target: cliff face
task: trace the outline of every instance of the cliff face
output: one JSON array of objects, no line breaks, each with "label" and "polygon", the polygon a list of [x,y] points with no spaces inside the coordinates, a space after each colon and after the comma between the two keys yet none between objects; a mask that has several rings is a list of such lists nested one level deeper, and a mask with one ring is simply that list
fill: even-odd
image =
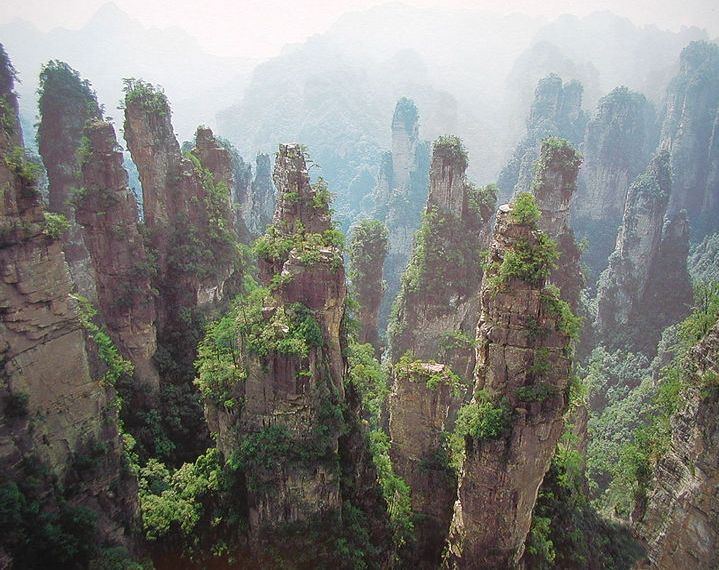
[{"label": "cliff face", "polygon": [[456,496],[456,479],[452,470],[447,465],[447,450],[444,438],[448,423],[450,408],[456,401],[460,387],[458,377],[444,364],[404,359],[393,368],[393,386],[389,402],[389,427],[392,443],[390,454],[395,472],[408,483],[411,489],[411,507],[415,515],[414,536],[415,540],[410,557],[413,565],[422,568],[437,568],[451,520],[453,506]]},{"label": "cliff face", "polygon": [[656,119],[653,107],[643,95],[629,90],[625,87],[618,87],[599,101],[595,115],[588,123],[582,149],[585,159],[580,174],[580,182],[577,197],[573,204],[574,226],[580,236],[588,239],[588,248],[583,257],[596,277],[606,266],[607,260],[615,244],[616,230],[621,222],[626,197],[630,184],[644,169],[657,143]]},{"label": "cliff face", "polygon": [[[691,291],[686,264],[686,254],[688,250],[688,230],[685,213],[664,225],[664,218],[672,189],[672,183],[668,152],[662,152],[652,160],[646,171],[632,185],[628,193],[622,225],[618,234],[616,248],[609,260],[609,266],[600,277],[597,300],[597,331],[607,345],[616,347],[624,345],[652,352],[663,329],[685,313],[691,300]],[[653,327],[645,327],[648,315],[652,315]]]},{"label": "cliff face", "polygon": [[76,71],[63,62],[51,61],[43,67],[40,75],[39,104],[40,122],[38,128],[38,148],[47,172],[48,180],[48,210],[64,215],[71,224],[63,236],[63,248],[72,279],[81,294],[97,303],[96,279],[82,233],[75,220],[75,213],[72,205],[73,191],[81,187],[82,177],[80,162],[83,152],[83,128],[88,120],[100,119],[102,115],[95,94],[86,80],[82,80]]},{"label": "cliff face", "polygon": [[378,355],[380,350],[378,324],[379,309],[384,289],[384,283],[382,277],[382,270],[384,261],[388,248],[388,233],[386,228],[380,221],[364,219],[352,228],[349,250],[351,267],[349,277],[359,306],[357,318],[360,324],[358,339],[360,343],[372,343]]},{"label": "cliff face", "polygon": [[[252,177],[250,164],[246,166],[247,178],[237,186],[241,191],[233,195],[234,202],[238,204],[241,216],[251,236],[256,237],[262,235],[272,220],[275,207],[275,192],[272,180],[272,166],[269,154],[260,153],[256,156],[254,177]],[[237,180],[244,180],[244,175]]]},{"label": "cliff face", "polygon": [[527,121],[527,134],[515,149],[509,162],[500,172],[497,183],[501,200],[507,200],[514,194],[525,191],[530,191],[534,163],[538,157],[540,144],[543,139],[552,136],[565,138],[578,148],[582,140],[587,119],[581,107],[583,89],[580,83],[573,81],[563,84],[561,78],[553,73],[538,82],[534,98]]},{"label": "cliff face", "polygon": [[386,224],[389,231],[389,252],[385,260],[384,273],[387,285],[381,309],[381,322],[385,324],[392,303],[399,289],[401,276],[407,264],[411,251],[415,232],[420,224],[420,213],[425,202],[428,188],[429,148],[427,144],[419,140],[419,116],[415,104],[407,98],[401,98],[396,105],[392,123],[392,153],[384,155],[375,192],[375,215]]},{"label": "cliff face", "polygon": [[661,136],[661,147],[670,151],[674,186],[669,208],[670,215],[676,215],[681,209],[686,209],[699,237],[719,228],[719,202],[717,198],[719,175],[717,168],[719,164],[719,132],[715,128],[719,111],[719,45],[706,42],[693,42],[683,50],[680,59],[680,71],[668,86]]},{"label": "cliff face", "polygon": [[488,222],[494,209],[496,196],[493,187],[477,188],[466,180],[467,156],[458,138],[444,137],[435,142],[430,173],[430,189],[425,213],[410,262],[404,275],[388,331],[388,339],[391,358],[394,363],[409,350],[416,358],[441,360],[468,379],[474,368],[474,345],[473,340],[479,306],[478,290],[481,279],[481,266],[480,253],[489,243]]},{"label": "cliff face", "polygon": [[214,306],[223,301],[234,284],[231,278],[236,268],[236,238],[232,216],[229,179],[233,176],[229,153],[216,142],[209,129],[199,129],[196,148],[186,155],[182,154],[172,128],[170,107],[164,93],[141,81],[127,81],[126,86],[124,134],[142,183],[144,218],[149,237],[149,243],[157,257],[157,288],[160,293],[157,300],[159,341],[164,344],[171,343],[177,361],[192,367],[195,340],[188,332],[187,318],[183,311]]},{"label": "cliff face", "polygon": [[654,478],[646,509],[636,524],[636,529],[646,545],[649,567],[658,569],[689,568],[715,568],[719,562],[719,513],[716,507],[719,500],[719,475],[716,470],[719,463],[719,392],[716,381],[719,370],[719,326],[715,325],[697,345],[690,350],[683,368],[687,378],[686,387],[681,396],[683,402],[671,421],[672,434],[669,450],[655,467]]},{"label": "cliff face", "polygon": [[[14,518],[13,531],[0,538],[0,558],[14,560],[16,568],[48,563],[44,556],[60,556],[43,533],[53,531],[64,533],[69,545],[77,537],[82,545],[76,559],[79,563],[95,544],[126,542],[122,526],[131,522],[136,506],[131,496],[133,477],[121,471],[121,445],[117,430],[117,415],[112,403],[114,392],[98,378],[102,375],[95,345],[87,341],[75,305],[70,296],[72,286],[52,215],[45,216],[40,206],[33,168],[24,155],[13,86],[14,72],[0,45],[0,104],[3,115],[0,130],[0,185],[5,189],[0,206],[0,467],[5,514]],[[96,462],[83,467],[82,458],[94,457]],[[73,520],[80,526],[66,527],[64,520]],[[97,526],[82,526],[92,518]],[[81,527],[87,532],[81,539],[77,533]],[[40,536],[36,544],[27,536]],[[103,449],[97,458],[92,449]]]},{"label": "cliff face", "polygon": [[128,185],[128,176],[123,167],[123,158],[111,123],[96,120],[88,124],[84,130],[88,148],[82,164],[83,190],[77,197],[77,221],[84,229],[85,242],[89,250],[97,280],[98,300],[103,319],[113,340],[123,355],[134,364],[136,380],[152,393],[159,389],[159,376],[152,359],[157,347],[155,323],[156,314],[151,282],[152,266],[137,228],[138,214],[134,196]]},{"label": "cliff face", "polygon": [[[518,202],[513,207],[506,205],[499,210],[490,251],[489,264],[483,279],[481,296],[482,308],[478,327],[477,370],[474,400],[458,412],[455,435],[463,438],[464,458],[444,566],[450,568],[508,568],[517,563],[522,555],[539,486],[548,468],[562,429],[570,367],[567,351],[569,343],[568,324],[561,315],[566,314],[555,291],[544,289],[554,254],[545,234],[537,230],[534,218],[525,217]],[[524,259],[529,265],[517,264],[518,258]]]},{"label": "cliff face", "polygon": [[581,158],[566,140],[551,138],[542,142],[539,159],[535,164],[532,190],[542,215],[538,223],[540,230],[544,232],[558,244],[560,256],[556,267],[551,274],[550,281],[560,289],[562,297],[569,303],[573,310],[577,309],[580,293],[584,283],[584,279],[579,268],[580,253],[576,244],[573,231],[570,225],[570,208],[577,184],[577,179]]},{"label": "cliff face", "polygon": [[[359,429],[354,392],[345,390],[344,377],[346,366],[343,350],[346,340],[343,326],[346,295],[345,278],[337,231],[333,229],[329,209],[329,194],[323,186],[310,186],[304,154],[299,145],[281,145],[274,168],[274,181],[279,193],[273,224],[257,246],[260,257],[260,276],[266,287],[255,294],[255,304],[244,311],[246,321],[239,340],[246,379],[236,384],[228,395],[239,405],[231,407],[208,403],[208,419],[212,430],[218,433],[218,445],[225,456],[237,455],[246,480],[250,540],[255,544],[266,541],[281,549],[308,543],[301,538],[292,539],[287,532],[289,524],[309,528],[328,524],[331,533],[342,529],[342,507],[352,493],[349,486],[365,490],[357,473],[374,473],[363,466],[362,448],[346,453]],[[323,556],[320,548],[307,556]],[[340,475],[349,474],[346,482]]]}]

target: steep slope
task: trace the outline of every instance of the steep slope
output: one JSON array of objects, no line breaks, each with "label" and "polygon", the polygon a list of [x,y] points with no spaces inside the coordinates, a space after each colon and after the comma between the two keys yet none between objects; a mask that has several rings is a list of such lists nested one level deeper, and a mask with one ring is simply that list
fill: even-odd
[{"label": "steep slope", "polygon": [[134,196],[128,186],[128,176],[122,165],[123,157],[116,140],[113,126],[109,122],[95,121],[87,124],[84,130],[88,148],[82,159],[83,191],[76,195],[77,221],[82,225],[84,238],[88,248],[97,280],[96,284],[101,315],[113,340],[124,356],[133,362],[136,378],[150,394],[159,390],[159,376],[152,359],[157,348],[155,299],[152,290],[152,265],[137,227],[138,221],[137,207]]},{"label": "steep slope", "polygon": [[63,62],[51,61],[44,66],[40,75],[39,100],[40,123],[38,129],[38,146],[48,177],[48,210],[65,216],[70,223],[68,231],[63,234],[64,251],[73,281],[83,295],[97,303],[96,280],[82,233],[75,220],[75,213],[71,201],[74,193],[82,184],[80,161],[81,146],[83,142],[83,128],[88,120],[101,118],[101,111],[88,81],[83,81],[77,72]]},{"label": "steep slope", "polygon": [[112,348],[96,333],[92,342],[84,332],[89,316],[78,314],[78,303],[70,296],[71,282],[58,238],[62,225],[54,215],[42,212],[35,181],[35,168],[25,157],[17,114],[17,100],[13,90],[14,70],[0,45],[0,106],[2,114],[0,133],[0,184],[5,190],[0,209],[0,365],[0,495],[3,499],[3,532],[0,541],[0,559],[18,568],[42,568],[50,561],[59,564],[86,566],[91,560],[102,557],[102,545],[116,545],[130,542],[126,532],[136,515],[135,478],[124,468],[112,382],[127,370],[125,363],[105,361]]},{"label": "steep slope", "polygon": [[477,336],[477,374],[473,401],[459,410],[454,436],[465,456],[459,479],[459,488],[443,568],[507,568],[518,562],[522,555],[537,491],[548,468],[562,429],[570,370],[568,350],[574,319],[568,306],[559,297],[557,291],[544,287],[557,254],[556,246],[536,225],[540,215],[531,195],[520,194],[513,205],[504,205],[499,209],[481,294],[482,307]]},{"label": "steep slope", "polygon": [[596,327],[600,337],[609,347],[623,347],[653,353],[663,329],[685,315],[691,302],[691,287],[687,271],[688,227],[685,214],[680,213],[664,224],[672,186],[669,152],[664,151],[655,157],[642,175],[635,180],[628,193],[623,220],[617,239],[616,248],[609,260],[609,266],[601,275],[598,286]]},{"label": "steep slope", "polygon": [[600,100],[595,114],[588,123],[582,149],[585,159],[581,170],[577,197],[573,204],[574,225],[579,237],[588,239],[588,246],[583,258],[596,278],[606,266],[607,260],[615,244],[616,230],[621,222],[626,197],[630,184],[645,168],[657,143],[654,108],[643,95],[629,90],[625,87],[618,87]]},{"label": "steep slope", "polygon": [[564,138],[577,147],[582,140],[587,119],[581,108],[583,88],[576,80],[563,84],[562,79],[555,74],[551,74],[539,81],[535,90],[532,104],[526,124],[526,134],[516,147],[509,161],[499,174],[497,181],[501,200],[508,200],[514,193],[530,191],[533,165],[539,154],[539,147],[542,140],[551,136]]},{"label": "steep slope", "polygon": [[693,231],[698,238],[718,228],[719,212],[719,133],[717,129],[719,113],[719,44],[704,42],[693,42],[683,50],[680,59],[680,70],[668,87],[661,134],[661,148],[670,151],[673,177],[673,189],[668,212],[673,216],[685,208],[694,227]]}]

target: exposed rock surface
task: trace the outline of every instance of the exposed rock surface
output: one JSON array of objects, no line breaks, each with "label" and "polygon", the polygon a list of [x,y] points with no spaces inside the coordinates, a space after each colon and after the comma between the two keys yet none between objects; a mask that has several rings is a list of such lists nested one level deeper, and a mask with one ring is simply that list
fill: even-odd
[{"label": "exposed rock surface", "polygon": [[[281,145],[274,168],[274,181],[279,193],[273,224],[263,239],[264,249],[260,259],[260,275],[269,292],[262,305],[256,326],[263,331],[253,345],[243,338],[240,346],[247,369],[246,380],[234,386],[232,398],[243,403],[238,411],[208,404],[208,418],[212,430],[218,433],[218,447],[227,456],[255,441],[257,455],[244,460],[250,539],[256,545],[267,542],[285,551],[299,545],[312,546],[303,537],[290,538],[287,524],[341,531],[343,503],[347,500],[371,502],[377,498],[374,480],[377,476],[363,451],[357,399],[353,388],[345,388],[346,361],[342,351],[346,341],[344,328],[346,289],[342,256],[335,242],[327,197],[309,182],[304,153],[299,145]],[[319,549],[306,555],[323,557]],[[255,553],[263,555],[262,547],[257,546]]]},{"label": "exposed rock surface", "polygon": [[152,266],[137,226],[138,214],[134,196],[128,185],[128,176],[123,167],[123,157],[115,136],[114,128],[109,122],[95,121],[85,127],[88,148],[82,164],[83,192],[77,196],[77,220],[84,228],[85,241],[91,256],[96,277],[99,306],[103,319],[113,340],[123,355],[133,363],[137,380],[151,393],[159,389],[159,376],[152,359],[157,348],[155,322],[156,317],[155,302],[151,284]]},{"label": "exposed rock surface", "polygon": [[238,205],[243,220],[251,236],[256,237],[262,235],[272,220],[275,207],[275,191],[272,179],[272,167],[270,156],[264,153],[258,153],[255,160],[255,167],[254,176],[252,176],[251,165],[242,163],[238,171],[247,173],[236,177],[240,182],[238,186],[239,191],[233,194],[233,198]]},{"label": "exposed rock surface", "polygon": [[691,301],[691,288],[687,270],[688,230],[686,215],[681,213],[665,225],[664,218],[672,189],[672,181],[668,153],[663,151],[653,159],[646,171],[632,185],[628,193],[623,220],[617,239],[616,248],[609,261],[609,266],[600,277],[597,300],[597,332],[608,346],[618,347],[623,345],[653,353],[662,330],[685,314]]},{"label": "exposed rock surface", "polygon": [[646,508],[634,525],[646,545],[649,567],[665,570],[680,568],[716,568],[719,563],[719,493],[719,392],[716,381],[719,371],[719,325],[715,325],[697,345],[690,350],[684,365],[687,386],[681,395],[682,403],[671,421],[672,435],[669,450],[657,464],[654,471],[654,479]]},{"label": "exposed rock surface", "polygon": [[583,88],[576,80],[563,84],[561,78],[553,73],[538,82],[527,122],[527,133],[514,151],[510,160],[500,173],[497,182],[501,200],[508,200],[514,194],[524,191],[530,191],[533,171],[533,165],[539,154],[541,140],[551,136],[565,138],[578,148],[582,140],[587,119],[581,108]]},{"label": "exposed rock surface", "polygon": [[544,278],[550,267],[542,263],[543,271],[538,275],[508,275],[500,268],[508,257],[525,253],[536,255],[546,240],[533,224],[514,218],[512,206],[505,205],[499,209],[490,252],[490,262],[482,283],[482,308],[478,329],[477,367],[475,399],[460,411],[457,422],[465,424],[465,455],[444,564],[448,568],[509,568],[520,560],[531,521],[531,515],[537,493],[562,431],[570,364],[567,354],[569,338],[559,331],[559,313],[544,288]]},{"label": "exposed rock surface", "polygon": [[538,223],[540,229],[557,242],[560,256],[549,280],[560,289],[562,296],[575,311],[579,303],[579,296],[584,284],[584,279],[579,268],[580,253],[575,241],[574,234],[570,224],[570,209],[577,184],[577,179],[581,158],[566,140],[551,138],[542,142],[539,159],[535,164],[532,190],[541,213],[541,217]]},{"label": "exposed rock surface", "polygon": [[387,285],[381,311],[381,324],[385,323],[393,301],[399,289],[401,276],[405,269],[411,253],[415,233],[420,223],[420,214],[426,200],[428,185],[429,157],[429,145],[419,139],[419,116],[414,102],[404,97],[397,102],[392,123],[392,152],[383,156],[374,196],[375,208],[375,216],[386,224],[389,231],[389,252],[385,260],[384,273]]},{"label": "exposed rock surface", "polygon": [[356,298],[359,305],[357,317],[360,325],[358,340],[362,343],[372,343],[378,355],[380,347],[378,325],[379,310],[384,290],[382,275],[384,260],[388,250],[388,233],[384,224],[375,220],[364,219],[352,228],[349,249],[351,266],[349,275]]},{"label": "exposed rock surface", "polygon": [[[188,332],[187,316],[182,311],[213,307],[228,297],[233,288],[232,277],[236,268],[236,236],[234,229],[228,180],[232,172],[229,153],[215,141],[209,129],[199,129],[198,146],[186,156],[182,154],[171,124],[171,110],[163,92],[139,80],[128,82],[126,86],[124,134],[142,183],[144,220],[148,230],[149,242],[157,257],[157,288],[160,293],[157,300],[159,343],[170,344],[176,360],[191,368],[194,357],[194,340]],[[210,164],[202,164],[202,155]]]},{"label": "exposed rock surface", "polygon": [[419,568],[437,568],[450,524],[456,493],[456,479],[452,470],[447,464],[447,451],[444,439],[451,406],[457,404],[458,379],[445,365],[433,362],[407,361],[393,367],[393,385],[389,406],[390,413],[389,426],[392,444],[390,454],[395,472],[407,482],[411,489],[412,510],[415,514],[415,540],[410,557],[413,565]]},{"label": "exposed rock surface", "polygon": [[618,87],[600,100],[594,117],[588,122],[583,144],[584,163],[580,172],[580,181],[576,199],[573,204],[574,226],[579,236],[588,240],[588,247],[583,257],[596,278],[605,267],[616,240],[616,231],[621,222],[626,197],[630,184],[644,170],[657,143],[656,117],[654,109],[644,96],[623,87]]},{"label": "exposed rock surface", "polygon": [[101,118],[102,114],[95,95],[87,80],[82,80],[76,71],[63,62],[51,61],[42,69],[39,104],[40,122],[38,126],[38,148],[48,175],[48,210],[64,215],[71,225],[63,235],[63,248],[72,279],[80,293],[97,304],[96,279],[81,229],[76,223],[73,205],[73,192],[82,187],[82,176],[80,162],[83,152],[83,128],[88,120]]},{"label": "exposed rock surface", "polygon": [[681,54],[679,72],[668,87],[661,136],[661,148],[671,151],[671,164],[674,186],[669,207],[669,214],[674,215],[685,208],[694,227],[694,232],[700,237],[719,228],[719,107],[719,44],[705,42],[692,42]]},{"label": "exposed rock surface", "polygon": [[[0,185],[4,190],[0,208],[0,469],[5,495],[8,486],[17,484],[28,506],[37,505],[39,518],[62,508],[87,507],[96,513],[99,534],[94,540],[111,543],[126,542],[123,526],[130,524],[137,508],[132,495],[134,479],[121,471],[121,446],[118,434],[116,411],[112,405],[113,391],[101,382],[94,344],[87,340],[71,297],[72,285],[59,241],[44,218],[32,170],[25,158],[17,112],[17,100],[13,90],[14,73],[4,51],[0,45],[0,99],[3,115],[0,130]],[[78,461],[94,445],[102,445],[104,451],[94,468],[81,470]],[[27,545],[13,543],[15,534],[5,534],[1,540],[6,556],[12,557],[14,548],[27,555]],[[31,547],[39,550],[47,546],[38,544]],[[13,530],[21,533],[19,521]],[[25,563],[17,560],[17,568]]]},{"label": "exposed rock surface", "polygon": [[407,271],[403,277],[400,292],[396,300],[388,333],[390,357],[394,363],[408,351],[419,359],[437,359],[451,366],[453,370],[469,381],[474,369],[474,337],[479,310],[479,286],[481,282],[481,266],[480,253],[489,243],[489,221],[495,206],[496,197],[494,187],[478,188],[466,180],[467,157],[460,141],[455,137],[443,137],[434,142],[430,182],[430,189],[425,213]]}]

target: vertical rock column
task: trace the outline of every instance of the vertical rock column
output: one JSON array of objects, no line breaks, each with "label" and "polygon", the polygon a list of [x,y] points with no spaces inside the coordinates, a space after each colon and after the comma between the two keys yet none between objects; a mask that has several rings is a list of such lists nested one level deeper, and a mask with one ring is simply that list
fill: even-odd
[{"label": "vertical rock column", "polygon": [[350,279],[359,304],[358,318],[360,324],[359,343],[372,343],[378,355],[380,349],[379,342],[378,319],[380,305],[384,288],[382,277],[383,262],[387,253],[388,241],[388,235],[386,227],[380,221],[364,219],[351,229],[351,239],[349,248],[351,268],[349,274]]},{"label": "vertical rock column", "polygon": [[389,403],[389,425],[392,441],[390,454],[395,472],[410,485],[412,510],[415,515],[415,540],[409,557],[414,565],[420,568],[437,568],[451,521],[453,504],[456,498],[456,479],[452,470],[447,463],[447,448],[444,439],[450,408],[457,400],[458,379],[447,366],[433,362],[407,361],[393,367],[393,387]]},{"label": "vertical rock column", "polygon": [[570,208],[576,185],[581,158],[566,140],[555,138],[549,138],[542,142],[539,159],[535,164],[532,190],[542,215],[539,221],[539,229],[557,242],[560,255],[556,269],[552,273],[550,279],[560,290],[563,298],[576,310],[584,280],[579,269],[580,253],[576,244],[570,222]]},{"label": "vertical rock column", "polygon": [[[570,364],[567,354],[570,339],[559,331],[557,299],[544,291],[544,281],[549,272],[548,257],[541,253],[546,248],[546,236],[532,223],[525,223],[507,204],[499,209],[490,252],[490,264],[482,283],[482,310],[478,327],[477,370],[474,400],[459,411],[457,425],[463,427],[465,454],[444,565],[448,568],[510,568],[520,560],[531,521],[531,515],[539,486],[546,472],[562,431]],[[516,266],[517,256],[534,265],[535,271],[526,271],[527,267]]]},{"label": "vertical rock column", "polygon": [[135,378],[151,393],[159,389],[159,377],[152,358],[156,350],[155,303],[151,285],[152,268],[137,227],[138,215],[134,196],[128,185],[128,176],[123,167],[123,157],[111,124],[102,120],[88,123],[84,131],[88,141],[88,151],[83,160],[83,190],[77,199],[77,220],[84,228],[85,241],[89,250],[97,280],[98,300],[103,319],[113,340],[123,355],[131,361],[135,368]]},{"label": "vertical rock column", "polygon": [[473,342],[479,310],[479,284],[481,280],[480,251],[488,245],[489,238],[488,223],[495,205],[494,187],[477,188],[466,180],[467,157],[460,140],[455,137],[443,137],[434,142],[429,192],[425,216],[417,236],[417,240],[393,310],[393,318],[387,333],[391,358],[394,363],[408,351],[420,359],[436,359],[447,363],[458,373],[469,379],[474,370],[474,349]]},{"label": "vertical rock column", "polygon": [[39,102],[40,122],[38,128],[38,148],[47,172],[49,186],[48,191],[49,211],[64,215],[70,223],[68,231],[63,234],[63,248],[72,279],[80,293],[97,304],[96,278],[82,232],[75,219],[75,212],[72,204],[73,193],[82,187],[81,159],[86,149],[83,143],[83,128],[88,120],[100,119],[102,115],[95,94],[88,81],[82,80],[76,71],[63,62],[50,61],[43,68],[40,75]]}]

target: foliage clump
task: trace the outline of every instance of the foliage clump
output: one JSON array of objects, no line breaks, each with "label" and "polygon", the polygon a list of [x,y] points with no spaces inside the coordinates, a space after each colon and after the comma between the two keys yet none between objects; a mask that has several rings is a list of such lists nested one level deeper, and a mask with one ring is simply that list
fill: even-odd
[{"label": "foliage clump", "polygon": [[43,212],[44,222],[43,233],[51,239],[55,240],[60,239],[65,232],[70,228],[70,224],[66,217],[63,214],[50,212]]},{"label": "foliage clump", "polygon": [[436,390],[440,384],[447,385],[456,397],[461,393],[462,381],[459,376],[446,366],[439,364],[435,361],[423,361],[415,358],[411,353],[407,352],[399,359],[394,368],[398,377],[407,378],[412,382],[422,379],[430,390]]},{"label": "foliage clump", "polygon": [[156,114],[162,116],[169,113],[169,104],[163,89],[161,87],[153,85],[140,79],[130,78],[125,78],[123,81],[123,91],[125,94],[125,105],[129,105],[137,102],[145,112]]},{"label": "foliage clump", "polygon": [[513,199],[511,206],[511,219],[513,223],[521,225],[527,225],[535,227],[541,216],[541,211],[537,205],[534,195],[528,192],[521,192]]}]

